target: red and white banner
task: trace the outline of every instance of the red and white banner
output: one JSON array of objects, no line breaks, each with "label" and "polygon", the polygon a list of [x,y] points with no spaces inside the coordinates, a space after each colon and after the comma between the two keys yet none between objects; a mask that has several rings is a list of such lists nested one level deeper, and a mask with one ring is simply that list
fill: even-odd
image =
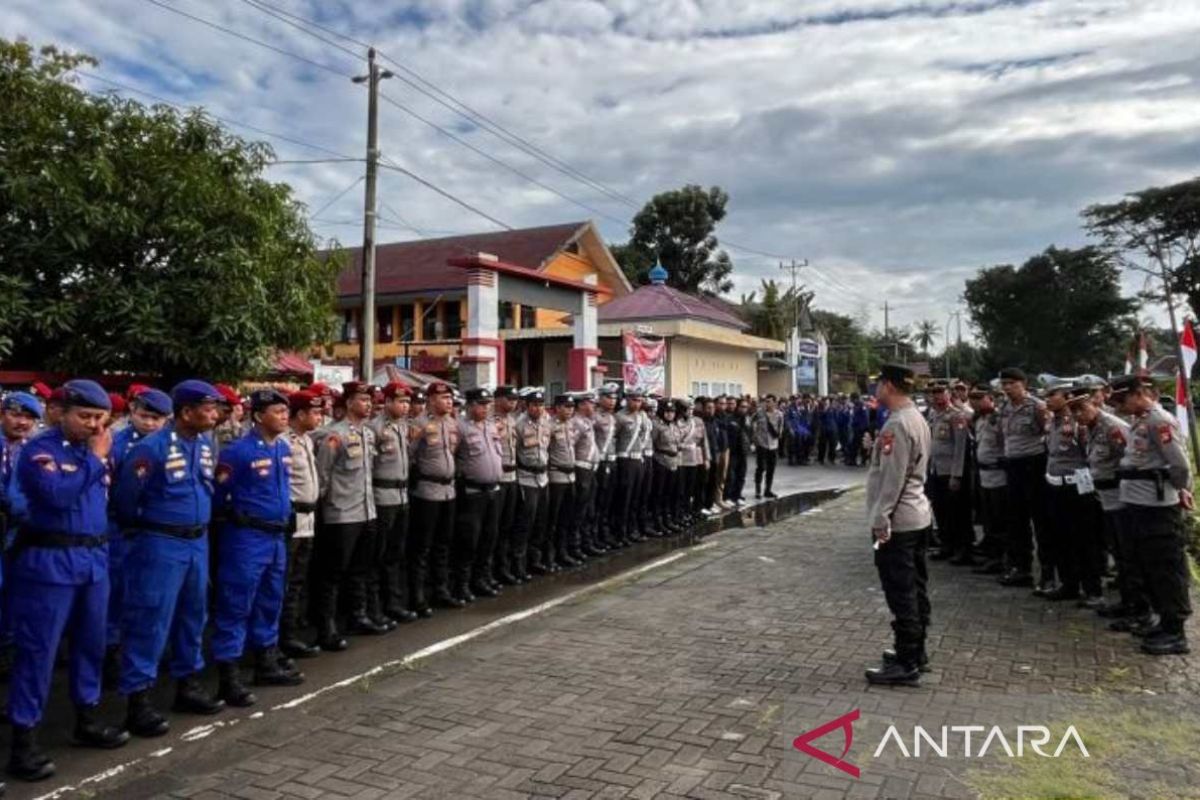
[{"label": "red and white banner", "polygon": [[638,389],[647,394],[665,394],[665,374],[666,340],[654,341],[638,338],[634,333],[626,332],[622,336],[624,353],[623,377],[625,389]]},{"label": "red and white banner", "polygon": [[1176,414],[1183,436],[1189,435],[1190,431],[1188,415],[1190,411],[1187,400],[1186,383],[1189,379],[1197,359],[1197,346],[1192,323],[1185,318],[1180,336],[1180,348],[1183,360],[1177,376],[1176,389]]}]

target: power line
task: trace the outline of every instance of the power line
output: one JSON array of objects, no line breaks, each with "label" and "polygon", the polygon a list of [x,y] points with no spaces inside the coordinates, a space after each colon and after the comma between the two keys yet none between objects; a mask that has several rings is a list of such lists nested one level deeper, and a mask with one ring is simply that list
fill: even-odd
[{"label": "power line", "polygon": [[323,205],[316,211],[309,214],[310,218],[315,218],[320,216],[323,212],[327,210],[350,191],[363,181],[364,177],[360,175],[351,183],[339,192],[331,199]]},{"label": "power line", "polygon": [[268,166],[285,165],[303,165],[318,164],[341,163],[352,163],[356,162],[361,163],[364,159],[348,157],[344,158],[312,159],[299,159],[277,160],[271,162]]},{"label": "power line", "polygon": [[379,166],[401,173],[461,206],[507,230],[515,230],[512,226],[497,219],[434,184],[409,170],[396,164],[389,158]]}]

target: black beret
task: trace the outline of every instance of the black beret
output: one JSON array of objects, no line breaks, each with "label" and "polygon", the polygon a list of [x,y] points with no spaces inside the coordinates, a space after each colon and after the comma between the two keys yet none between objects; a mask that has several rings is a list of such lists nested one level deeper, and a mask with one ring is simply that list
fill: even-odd
[{"label": "black beret", "polygon": [[288,398],[284,393],[272,388],[258,389],[251,393],[251,409],[253,412],[262,411],[273,405],[281,404],[286,406],[290,404]]},{"label": "black beret", "polygon": [[1027,383],[1028,379],[1025,372],[1019,368],[1015,367],[1001,369],[999,376],[1001,380],[1012,380]]}]

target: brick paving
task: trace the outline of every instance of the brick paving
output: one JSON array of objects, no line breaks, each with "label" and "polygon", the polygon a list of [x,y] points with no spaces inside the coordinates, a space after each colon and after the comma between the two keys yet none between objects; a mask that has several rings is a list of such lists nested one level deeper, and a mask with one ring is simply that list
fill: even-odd
[{"label": "brick paving", "polygon": [[[972,765],[960,759],[870,757],[887,724],[1049,724],[1076,714],[1092,721],[1146,699],[1177,712],[1196,697],[1200,675],[1192,659],[1153,660],[1137,654],[1128,636],[1109,633],[1090,612],[1051,604],[942,563],[932,567],[934,669],[918,689],[867,689],[861,671],[890,640],[888,621],[861,521],[862,494],[856,491],[805,514],[765,527],[726,531],[666,566],[598,590],[389,674],[327,694],[307,704],[246,719],[88,788],[92,796],[268,800],[284,798],[702,798],[978,797]],[[790,749],[793,737],[854,708],[864,716],[847,759],[863,769],[857,780]],[[1162,789],[1162,779],[1179,788],[1200,783],[1187,758],[1169,770],[1138,763],[1121,764],[1129,796],[1192,796]],[[837,731],[818,744],[835,755],[842,751]],[[1102,735],[1080,722],[1082,736]]]}]

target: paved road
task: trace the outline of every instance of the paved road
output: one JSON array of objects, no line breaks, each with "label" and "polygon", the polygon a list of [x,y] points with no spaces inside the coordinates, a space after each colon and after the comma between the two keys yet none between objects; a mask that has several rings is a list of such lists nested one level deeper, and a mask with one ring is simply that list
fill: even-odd
[{"label": "paved road", "polygon": [[[1102,796],[1193,796],[1200,778],[1191,765],[1200,737],[1195,710],[1198,671],[1187,659],[1153,660],[1136,654],[1127,636],[1108,633],[1088,612],[1053,605],[942,564],[934,566],[933,671],[920,689],[867,690],[861,672],[889,639],[887,620],[861,524],[862,493],[854,492],[807,513],[764,528],[733,529],[589,588],[576,585],[522,619],[493,618],[490,629],[389,666],[368,679],[262,715],[221,720],[225,725],[163,740],[164,753],[132,752],[141,760],[85,789],[102,797],[352,798],[795,798],[1033,796],[1054,791]],[[1016,748],[1016,725],[1046,725],[1053,731],[1052,751],[1068,725],[1076,725],[1092,756],[1085,761],[1071,748],[1062,759],[998,758],[999,745],[983,761],[953,757],[962,740],[952,737],[948,758],[905,758],[895,745],[872,757],[890,723],[912,744],[912,726],[967,725],[998,726]],[[857,779],[792,749],[793,737],[857,709],[860,714],[846,761],[862,770]],[[840,729],[814,743],[836,757],[844,751]]]}]

